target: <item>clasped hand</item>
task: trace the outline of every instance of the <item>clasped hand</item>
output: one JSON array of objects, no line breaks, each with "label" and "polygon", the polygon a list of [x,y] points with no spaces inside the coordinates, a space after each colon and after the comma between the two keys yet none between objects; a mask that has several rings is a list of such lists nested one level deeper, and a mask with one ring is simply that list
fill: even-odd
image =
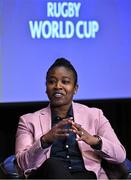
[{"label": "clasped hand", "polygon": [[[98,141],[98,139],[92,135],[88,133],[85,129],[83,129],[81,125],[76,123],[73,121],[72,120],[72,116],[71,118],[67,118],[62,120],[54,126],[45,134],[42,137],[43,141],[45,141],[47,143],[53,143],[54,140],[59,139],[63,139],[69,136],[69,133],[72,132],[76,134],[77,136],[76,140],[78,141],[82,141],[81,140],[85,142],[90,145],[93,145],[97,143]],[[65,128],[68,127],[70,128]]]}]

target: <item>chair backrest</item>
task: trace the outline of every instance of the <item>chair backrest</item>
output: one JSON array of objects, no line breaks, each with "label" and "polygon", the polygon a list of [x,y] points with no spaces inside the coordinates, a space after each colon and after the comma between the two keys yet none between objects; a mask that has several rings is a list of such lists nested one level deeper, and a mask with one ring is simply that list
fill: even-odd
[{"label": "chair backrest", "polygon": [[128,159],[127,158],[124,162],[124,163],[126,166],[129,172],[131,172],[131,161]]},{"label": "chair backrest", "polygon": [[15,155],[12,155],[8,157],[0,164],[1,174],[1,175],[4,179],[4,177],[7,178],[5,177],[12,179],[18,179],[20,177],[18,172],[17,169],[16,163],[16,159]]},{"label": "chair backrest", "polygon": [[102,159],[102,161],[101,165],[105,171],[109,179],[127,179],[128,175],[128,170],[125,164],[125,162],[117,164],[106,160],[104,159]]}]

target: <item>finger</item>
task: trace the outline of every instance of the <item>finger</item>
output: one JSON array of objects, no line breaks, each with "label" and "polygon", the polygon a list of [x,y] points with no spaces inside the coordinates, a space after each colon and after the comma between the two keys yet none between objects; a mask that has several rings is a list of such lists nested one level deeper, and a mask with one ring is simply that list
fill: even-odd
[{"label": "finger", "polygon": [[85,135],[85,131],[82,127],[81,130],[79,130],[75,127],[73,125],[71,130],[70,128],[70,131],[75,133],[76,134],[80,137],[86,136]]},{"label": "finger", "polygon": [[79,130],[79,132],[82,128],[80,124],[73,122],[72,125],[73,128],[75,129],[75,128]]},{"label": "finger", "polygon": [[57,134],[62,134],[71,132],[69,130],[69,129],[58,129],[57,132]]},{"label": "finger", "polygon": [[57,133],[56,136],[59,138],[68,137],[69,135],[69,133],[65,132],[61,133]]},{"label": "finger", "polygon": [[71,127],[73,130],[80,131],[80,132],[84,130],[81,126],[81,125],[76,127],[75,125],[71,125],[73,126]]},{"label": "finger", "polygon": [[78,129],[76,126],[72,125],[71,127],[72,129],[77,131]]},{"label": "finger", "polygon": [[76,138],[76,141],[80,141],[84,140],[80,137]]},{"label": "finger", "polygon": [[57,122],[57,126],[58,128],[62,128],[66,125],[72,125],[72,123],[71,119],[64,119],[58,123]]},{"label": "finger", "polygon": [[72,127],[72,129],[77,131],[78,130],[79,131],[79,135],[84,135],[81,133],[85,133],[84,134],[88,132],[83,128],[82,127],[80,124],[74,123],[73,122],[71,129]]},{"label": "finger", "polygon": [[68,120],[72,122],[73,118],[74,117],[69,117],[67,118],[62,119],[64,120]]},{"label": "finger", "polygon": [[71,132],[73,132],[79,136],[81,137],[82,134],[80,133],[82,132],[76,129],[71,129]]},{"label": "finger", "polygon": [[69,135],[69,133],[65,133],[61,134],[56,134],[57,137],[68,137]]},{"label": "finger", "polygon": [[58,129],[56,133],[57,136],[66,137],[64,136],[69,136],[70,131],[68,130],[70,129]]}]

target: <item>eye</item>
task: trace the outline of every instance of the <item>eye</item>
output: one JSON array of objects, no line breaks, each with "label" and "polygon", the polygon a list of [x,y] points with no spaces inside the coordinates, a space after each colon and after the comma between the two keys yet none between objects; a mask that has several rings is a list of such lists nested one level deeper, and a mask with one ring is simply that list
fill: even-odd
[{"label": "eye", "polygon": [[47,82],[49,84],[55,84],[56,82],[56,80],[54,79],[48,79]]},{"label": "eye", "polygon": [[70,80],[62,80],[62,83],[65,84],[70,84]]}]

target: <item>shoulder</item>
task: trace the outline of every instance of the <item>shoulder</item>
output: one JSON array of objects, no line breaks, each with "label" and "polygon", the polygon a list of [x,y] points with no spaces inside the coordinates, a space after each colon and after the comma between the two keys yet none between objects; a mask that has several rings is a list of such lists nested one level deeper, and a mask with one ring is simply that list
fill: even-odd
[{"label": "shoulder", "polygon": [[80,103],[74,102],[73,103],[73,108],[78,110],[79,111],[91,114],[97,114],[97,115],[103,112],[102,111],[102,110],[98,108],[94,107],[90,107],[86,105]]},{"label": "shoulder", "polygon": [[42,115],[51,113],[50,112],[50,107],[48,106],[46,107],[41,109],[34,112],[28,113],[21,116],[20,115],[20,120],[23,120],[27,122],[35,121]]},{"label": "shoulder", "polygon": [[100,109],[95,107],[89,107],[83,104],[77,103],[73,103],[73,107],[74,113],[79,120],[80,118],[83,124],[86,122],[87,122],[91,125],[95,125],[97,128],[102,127],[102,125],[106,123],[107,121],[108,123],[108,120],[103,113],[104,112]]}]

